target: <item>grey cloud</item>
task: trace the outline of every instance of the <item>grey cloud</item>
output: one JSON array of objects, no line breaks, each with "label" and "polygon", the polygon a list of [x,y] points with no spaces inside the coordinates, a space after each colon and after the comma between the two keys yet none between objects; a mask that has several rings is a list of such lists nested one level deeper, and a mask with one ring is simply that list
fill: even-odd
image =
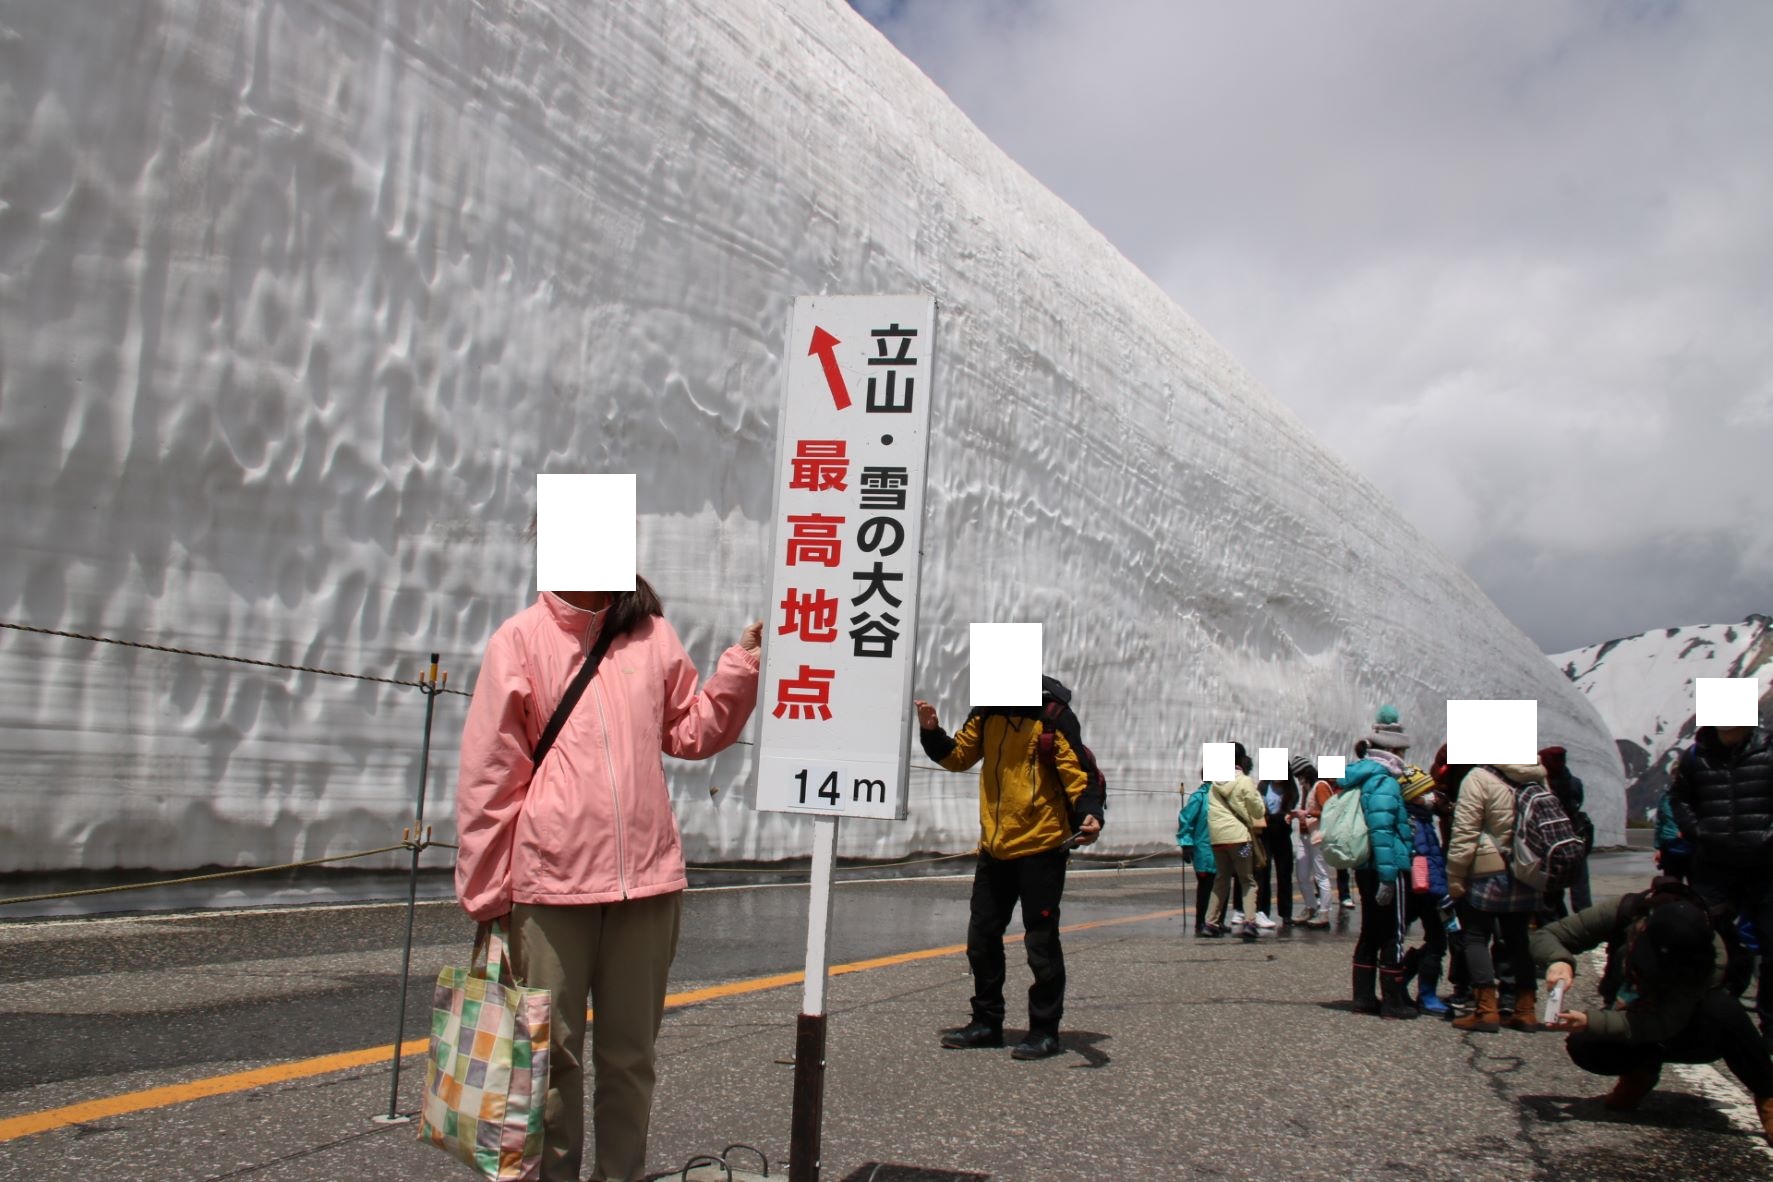
[{"label": "grey cloud", "polygon": [[[1773,6],[1742,3],[1593,3],[1565,0],[1515,7],[1357,2],[1283,6],[1132,1],[955,4],[909,0],[874,9],[883,29],[998,143],[1096,225],[1445,550],[1466,564],[1528,634],[1554,650],[1651,627],[1768,610],[1773,558],[1764,470],[1773,448],[1773,261]],[[1535,565],[1556,551],[1606,587],[1535,577]],[[1684,599],[1668,561],[1672,545],[1707,575]]]}]

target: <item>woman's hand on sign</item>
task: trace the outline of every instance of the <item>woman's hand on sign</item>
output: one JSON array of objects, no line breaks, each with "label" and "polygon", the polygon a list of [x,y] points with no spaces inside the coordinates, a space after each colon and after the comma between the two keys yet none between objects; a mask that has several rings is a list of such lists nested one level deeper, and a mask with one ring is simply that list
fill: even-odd
[{"label": "woman's hand on sign", "polygon": [[755,655],[760,654],[763,622],[759,620],[754,622],[745,628],[740,639],[740,646],[748,653]]},{"label": "woman's hand on sign", "polygon": [[937,713],[934,707],[926,701],[916,699],[914,703],[920,726],[924,730],[932,730],[939,729],[939,722]]},{"label": "woman's hand on sign", "polygon": [[1558,1031],[1572,1033],[1580,1033],[1586,1030],[1588,1023],[1587,1013],[1583,1011],[1565,1011],[1558,1014],[1550,1023],[1546,1024],[1547,1028]]}]

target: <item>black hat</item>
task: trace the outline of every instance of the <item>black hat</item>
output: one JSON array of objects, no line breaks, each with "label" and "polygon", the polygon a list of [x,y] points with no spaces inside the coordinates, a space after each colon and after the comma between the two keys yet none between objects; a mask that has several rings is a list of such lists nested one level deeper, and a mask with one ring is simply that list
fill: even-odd
[{"label": "black hat", "polygon": [[1629,963],[1639,981],[1704,984],[1715,969],[1715,952],[1712,927],[1704,910],[1685,899],[1674,899],[1657,904],[1644,920],[1642,929],[1632,943]]}]

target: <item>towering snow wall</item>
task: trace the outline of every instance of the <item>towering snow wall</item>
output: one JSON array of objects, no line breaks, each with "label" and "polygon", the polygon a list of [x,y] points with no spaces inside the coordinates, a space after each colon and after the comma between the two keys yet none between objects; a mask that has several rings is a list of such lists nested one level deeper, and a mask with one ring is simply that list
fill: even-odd
[{"label": "towering snow wall", "polygon": [[[1177,795],[1208,739],[1344,752],[1381,702],[1397,702],[1424,758],[1439,740],[1443,697],[1538,697],[1543,739],[1570,746],[1607,836],[1622,828],[1621,765],[1600,719],[1551,663],[1368,485],[1328,454],[1143,274],[983,137],[927,79],[839,0],[682,0],[678,4],[390,0],[145,0],[140,4],[0,3],[0,620],[409,680],[432,649],[467,689],[489,631],[530,598],[532,477],[538,470],[641,473],[641,562],[704,670],[764,604],[770,480],[785,323],[796,294],[931,291],[940,304],[918,683],[951,723],[964,712],[968,622],[1044,621],[1050,670],[1069,682],[1113,786],[1105,849],[1158,850],[1171,842]],[[423,700],[410,688],[0,630],[0,869],[267,863],[385,845],[413,813]],[[804,820],[748,810],[749,747],[670,768],[691,859],[767,859],[806,851]],[[974,777],[917,771],[908,822],[852,822],[842,840],[851,855],[964,850],[977,835]],[[463,697],[441,698],[427,818],[447,837]]]}]

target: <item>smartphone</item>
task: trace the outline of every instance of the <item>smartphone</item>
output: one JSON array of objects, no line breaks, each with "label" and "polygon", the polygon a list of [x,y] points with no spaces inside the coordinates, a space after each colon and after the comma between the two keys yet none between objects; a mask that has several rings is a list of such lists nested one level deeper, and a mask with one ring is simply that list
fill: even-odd
[{"label": "smartphone", "polygon": [[1542,1024],[1549,1026],[1556,1022],[1562,1011],[1562,1003],[1566,988],[1566,983],[1561,981],[1549,991],[1544,1005],[1542,1017]]}]

